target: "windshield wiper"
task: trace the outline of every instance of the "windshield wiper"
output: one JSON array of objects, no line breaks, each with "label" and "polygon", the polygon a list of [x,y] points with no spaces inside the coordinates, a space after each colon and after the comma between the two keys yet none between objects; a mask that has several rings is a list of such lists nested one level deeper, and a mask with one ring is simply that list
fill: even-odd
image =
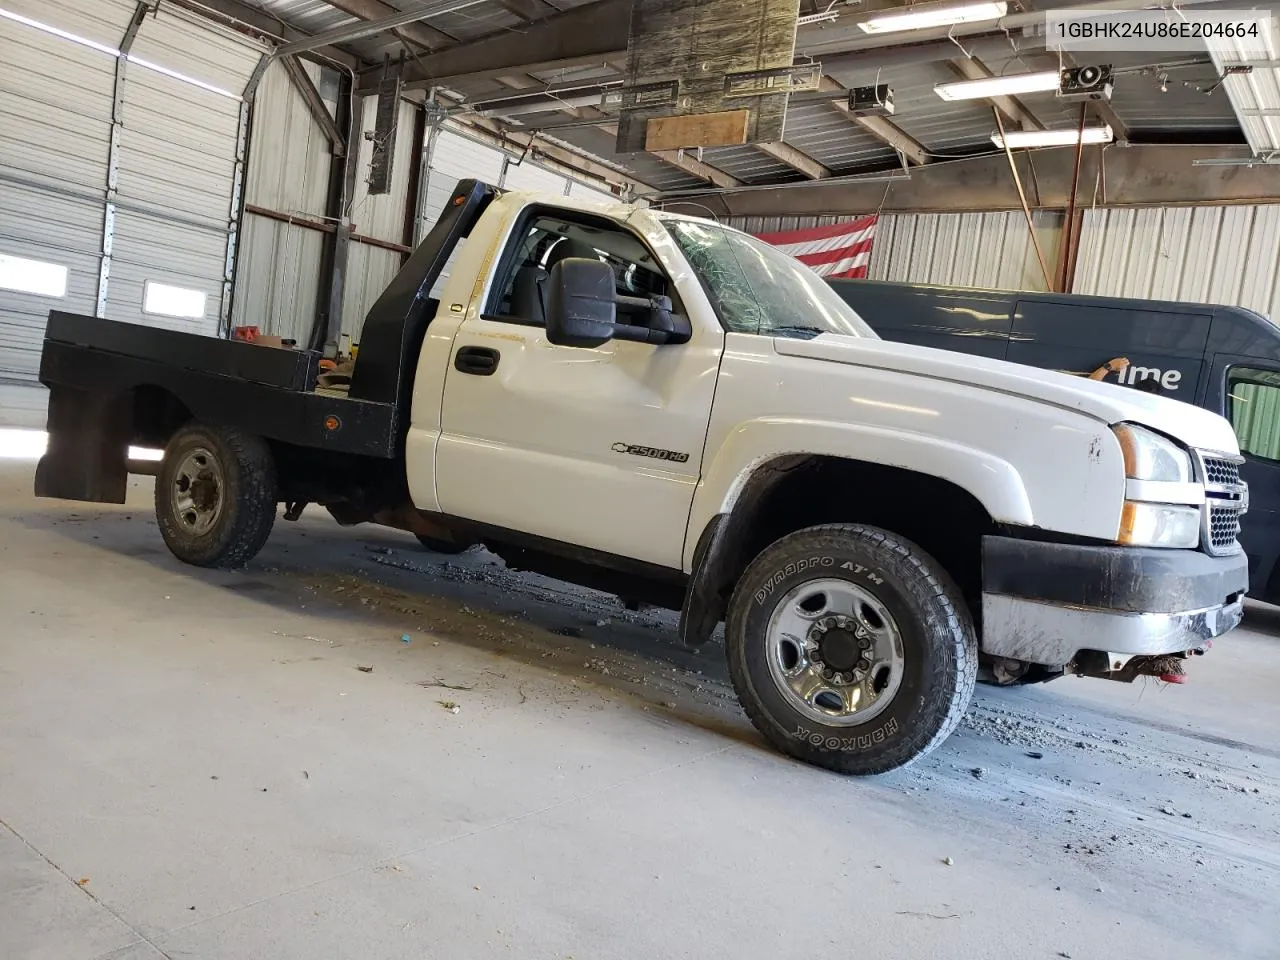
[{"label": "windshield wiper", "polygon": [[772,333],[776,335],[781,334],[792,333],[807,334],[815,337],[826,332],[828,332],[820,328],[802,325],[783,325],[772,328]]}]

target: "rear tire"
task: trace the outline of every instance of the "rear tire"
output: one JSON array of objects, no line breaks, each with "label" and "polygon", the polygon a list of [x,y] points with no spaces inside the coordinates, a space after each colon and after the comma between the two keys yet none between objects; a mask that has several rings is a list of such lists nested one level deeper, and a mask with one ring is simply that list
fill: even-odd
[{"label": "rear tire", "polygon": [[792,757],[845,774],[877,774],[904,767],[929,753],[955,729],[971,701],[977,670],[978,646],[973,625],[957,587],[936,561],[917,546],[883,529],[842,523],[805,529],[777,540],[753,561],[733,591],[726,627],[726,645],[732,682],[747,715],[769,742]]},{"label": "rear tire", "polygon": [[277,500],[276,470],[270,449],[263,438],[234,429],[193,424],[182,427],[169,441],[156,478],[155,499],[157,521],[166,545],[178,559],[198,567],[241,567],[258,553],[268,538],[275,519]]},{"label": "rear tire", "polygon": [[457,543],[424,535],[415,535],[422,546],[428,551],[446,555],[455,555],[463,553],[470,549],[471,544]]}]

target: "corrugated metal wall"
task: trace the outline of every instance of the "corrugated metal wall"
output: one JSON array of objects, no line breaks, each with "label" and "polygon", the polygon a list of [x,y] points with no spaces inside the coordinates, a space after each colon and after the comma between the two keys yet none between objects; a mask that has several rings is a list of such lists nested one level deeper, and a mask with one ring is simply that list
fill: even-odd
[{"label": "corrugated metal wall", "polygon": [[[255,99],[246,186],[246,204],[315,221],[324,220],[332,155],[329,142],[281,65],[275,63],[265,72]],[[320,281],[320,272],[326,234],[316,230],[246,211],[237,273],[233,324],[258,326],[264,333],[305,341],[315,317]],[[337,92],[337,73],[305,61],[303,66],[332,112]]]},{"label": "corrugated metal wall", "polygon": [[[881,215],[877,227],[869,273],[870,279],[993,288],[1033,290],[1047,289],[1022,211],[1013,212]],[[737,217],[727,220],[733,226],[755,234],[829,225],[854,218],[852,217]],[[1035,211],[1032,218],[1051,279],[1054,275],[1060,249],[1063,215],[1049,211]]]},{"label": "corrugated metal wall", "polygon": [[1073,288],[1074,292],[1130,297],[1229,304],[1247,307],[1272,317],[1280,317],[1280,204],[1224,206],[1184,206],[1146,209],[1092,209],[1085,211]]},{"label": "corrugated metal wall", "polygon": [[[869,275],[873,279],[1001,289],[1040,291],[1048,289],[1023,212],[1017,211],[989,213],[886,215],[879,218]],[[1054,277],[1061,241],[1062,215],[1047,211],[1033,212],[1033,221],[1050,280]]]},{"label": "corrugated metal wall", "polygon": [[[361,136],[358,158],[359,169],[350,214],[353,232],[394,243],[403,243],[406,211],[412,174],[413,136],[416,107],[403,101],[399,107],[390,193],[370,197],[368,190],[372,153],[370,141]],[[400,268],[403,256],[395,251],[360,243],[352,243],[350,249],[344,292],[344,303],[341,330],[357,341],[368,310]],[[365,100],[362,113],[363,128],[366,134],[372,134],[376,122],[377,98],[370,97]]]}]

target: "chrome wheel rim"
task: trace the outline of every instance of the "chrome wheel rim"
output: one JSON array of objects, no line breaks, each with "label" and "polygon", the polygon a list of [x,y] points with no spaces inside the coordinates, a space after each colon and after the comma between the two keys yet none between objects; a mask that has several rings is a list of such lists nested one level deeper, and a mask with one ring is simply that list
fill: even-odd
[{"label": "chrome wheel rim", "polygon": [[179,527],[188,533],[197,536],[206,534],[217,522],[223,509],[224,482],[221,468],[215,456],[206,448],[196,447],[185,454],[174,472],[172,484],[172,513]]},{"label": "chrome wheel rim", "polygon": [[905,665],[901,632],[885,605],[871,592],[846,580],[820,579],[796,586],[783,596],[772,613],[767,629],[769,670],[774,683],[792,707],[809,718],[828,726],[854,726],[873,719],[891,703],[901,684]]}]

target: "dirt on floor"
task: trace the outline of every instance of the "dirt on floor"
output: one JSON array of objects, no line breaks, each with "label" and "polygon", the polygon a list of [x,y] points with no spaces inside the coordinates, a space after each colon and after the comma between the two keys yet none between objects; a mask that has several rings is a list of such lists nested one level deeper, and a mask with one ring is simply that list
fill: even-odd
[{"label": "dirt on floor", "polygon": [[1034,688],[981,688],[959,732],[911,769],[868,780],[848,780],[778,757],[745,722],[727,679],[720,639],[695,652],[674,645],[674,613],[626,610],[613,598],[507,568],[482,550],[451,558],[424,552],[410,536],[377,528],[340,529],[315,507],[297,525],[280,521],[266,550],[243,571],[184,568],[165,551],[149,507],[149,481],[136,479],[126,507],[38,501],[29,496],[30,463],[0,466],[0,957],[296,957],[772,957],[833,952],[893,957],[1280,957],[1280,613],[1251,607],[1245,626],[1190,665],[1186,686],[1066,679]]}]

